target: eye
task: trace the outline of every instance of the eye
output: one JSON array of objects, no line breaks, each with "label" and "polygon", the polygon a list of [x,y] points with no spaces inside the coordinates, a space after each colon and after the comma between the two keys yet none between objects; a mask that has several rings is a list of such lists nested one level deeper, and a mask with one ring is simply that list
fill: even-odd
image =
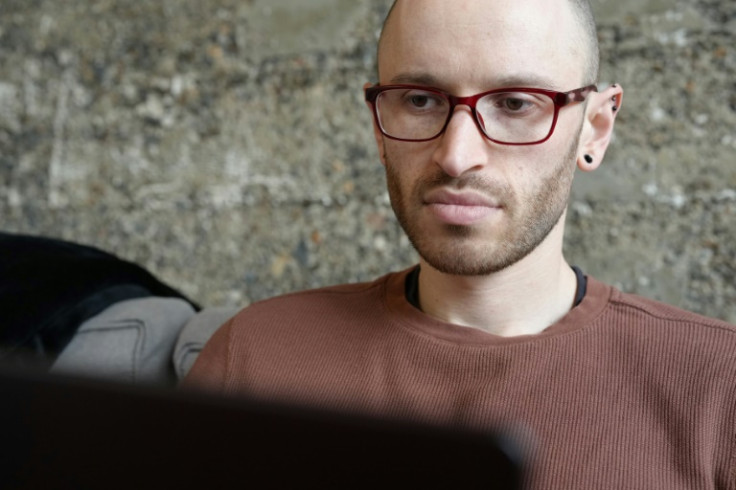
[{"label": "eye", "polygon": [[481,100],[478,106],[479,111],[489,114],[495,114],[495,117],[531,117],[543,112],[546,113],[553,105],[552,100],[546,97],[540,96],[536,94],[523,92],[504,92],[492,94]]},{"label": "eye", "polygon": [[403,103],[407,109],[423,113],[428,112],[443,111],[446,104],[444,98],[440,95],[431,92],[412,90],[404,93],[402,96]]},{"label": "eye", "polygon": [[508,98],[503,99],[502,104],[502,108],[506,109],[510,111],[515,112],[523,110],[529,102],[523,100],[519,98],[508,97]]},{"label": "eye", "polygon": [[414,107],[419,108],[423,108],[427,106],[430,102],[430,98],[426,95],[412,95],[410,98],[410,102]]}]

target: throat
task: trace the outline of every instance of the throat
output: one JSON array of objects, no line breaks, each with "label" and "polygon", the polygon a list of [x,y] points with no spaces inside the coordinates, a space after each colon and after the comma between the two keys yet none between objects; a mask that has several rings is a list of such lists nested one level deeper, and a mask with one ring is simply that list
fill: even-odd
[{"label": "throat", "polygon": [[[407,302],[417,309],[429,315],[453,324],[452,318],[447,318],[428,308],[423,308],[420,296],[420,276],[422,271],[421,266],[418,265],[407,274],[405,281],[405,295]],[[575,294],[572,303],[568,303],[568,307],[563,314],[581,304],[585,297],[587,289],[587,278],[581,269],[576,266],[572,266],[571,270],[574,275]],[[470,325],[462,323],[459,323],[465,326],[478,328],[502,336],[510,336],[541,332],[550,324],[541,329],[537,328],[524,328],[490,329],[485,325],[474,322]],[[533,312],[529,316],[530,323],[536,323],[533,318],[537,316]]]}]

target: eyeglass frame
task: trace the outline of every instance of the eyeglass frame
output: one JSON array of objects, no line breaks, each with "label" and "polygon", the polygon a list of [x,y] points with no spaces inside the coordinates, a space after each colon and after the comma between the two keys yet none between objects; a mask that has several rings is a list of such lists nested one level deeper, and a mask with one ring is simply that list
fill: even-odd
[{"label": "eyeglass frame", "polygon": [[[456,96],[439,89],[420,85],[406,84],[381,85],[377,83],[364,89],[365,99],[371,106],[376,125],[384,136],[394,140],[408,142],[424,142],[434,140],[445,132],[453,116],[457,106],[464,105],[469,107],[477,127],[485,138],[497,144],[513,146],[525,146],[541,144],[550,139],[556,127],[560,109],[573,103],[585,101],[590,94],[598,91],[597,86],[593,84],[566,92],[560,92],[546,89],[523,87],[506,87],[487,91],[474,95],[463,97]],[[493,138],[487,134],[480,120],[476,107],[478,100],[493,93],[517,92],[547,95],[553,101],[554,109],[553,120],[548,134],[542,139],[533,142],[517,143],[504,142]],[[395,89],[421,90],[441,95],[450,102],[447,119],[441,129],[433,137],[421,139],[410,139],[400,138],[387,134],[381,123],[376,101],[382,92]]]}]

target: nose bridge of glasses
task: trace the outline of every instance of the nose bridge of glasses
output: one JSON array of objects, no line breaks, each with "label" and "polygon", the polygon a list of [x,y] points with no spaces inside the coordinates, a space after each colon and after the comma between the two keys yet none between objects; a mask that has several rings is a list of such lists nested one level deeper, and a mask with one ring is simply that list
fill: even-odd
[{"label": "nose bridge of glasses", "polygon": [[457,113],[457,108],[462,107],[466,108],[461,112],[466,112],[472,119],[477,128],[482,135],[487,136],[484,129],[485,123],[481,114],[476,108],[476,105],[482,94],[476,95],[462,97],[460,96],[448,95],[448,99],[450,100],[450,110],[448,117],[447,125],[449,125]]},{"label": "nose bridge of glasses", "polygon": [[449,95],[447,96],[450,101],[450,106],[453,112],[459,106],[466,106],[471,109],[472,112],[475,112],[477,102],[481,95],[463,96],[459,96]]}]

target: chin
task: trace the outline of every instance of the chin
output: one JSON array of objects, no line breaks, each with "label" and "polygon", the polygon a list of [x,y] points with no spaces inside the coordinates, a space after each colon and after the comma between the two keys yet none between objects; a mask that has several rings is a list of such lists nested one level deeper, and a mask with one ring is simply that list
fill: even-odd
[{"label": "chin", "polygon": [[503,270],[517,262],[517,260],[469,260],[460,257],[450,258],[444,257],[439,260],[433,260],[423,256],[424,261],[432,267],[440,272],[448,275],[461,276],[485,276],[493,274]]},{"label": "chin", "polygon": [[460,276],[485,276],[501,271],[514,264],[530,253],[533,249],[524,249],[497,247],[493,247],[486,243],[482,248],[476,245],[460,244],[454,239],[444,246],[435,242],[430,246],[423,246],[419,243],[415,244],[415,248],[424,261],[434,269],[445,274]]}]

